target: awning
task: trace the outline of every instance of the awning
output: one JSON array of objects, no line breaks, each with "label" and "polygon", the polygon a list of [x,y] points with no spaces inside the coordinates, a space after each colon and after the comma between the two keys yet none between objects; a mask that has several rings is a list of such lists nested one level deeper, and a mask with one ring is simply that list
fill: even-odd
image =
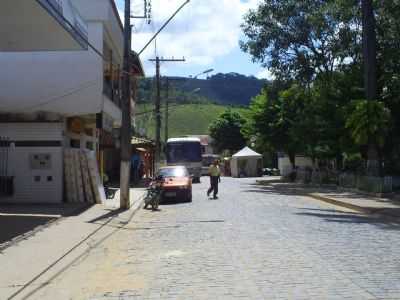
[{"label": "awning", "polygon": [[130,69],[131,67],[131,73],[136,76],[143,77],[145,76],[145,73],[143,68],[142,63],[139,57],[135,51],[131,51],[131,64]]},{"label": "awning", "polygon": [[139,137],[133,137],[131,141],[132,146],[133,146],[136,148],[154,148],[155,146],[155,142],[151,140]]},{"label": "awning", "polygon": [[0,51],[6,52],[33,51],[54,51],[77,50],[83,50],[88,48],[88,28],[86,23],[80,16],[76,9],[69,0],[2,0],[0,12]]}]

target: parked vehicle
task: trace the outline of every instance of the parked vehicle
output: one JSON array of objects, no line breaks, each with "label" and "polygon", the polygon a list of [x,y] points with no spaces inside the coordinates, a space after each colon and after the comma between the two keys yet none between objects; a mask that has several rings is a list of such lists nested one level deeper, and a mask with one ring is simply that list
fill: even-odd
[{"label": "parked vehicle", "polygon": [[153,211],[158,209],[159,204],[161,199],[162,186],[164,179],[162,176],[158,176],[155,180],[151,181],[148,188],[147,189],[147,193],[144,200],[145,206],[144,204],[144,209],[146,209],[150,205]]},{"label": "parked vehicle", "polygon": [[186,202],[192,202],[192,177],[185,166],[168,166],[160,168],[159,173],[158,173],[163,179],[161,186],[161,201],[166,198],[173,198],[180,199]]},{"label": "parked vehicle", "polygon": [[199,138],[190,138],[187,137],[183,138],[174,138],[168,139],[166,147],[166,151],[167,163],[168,166],[184,166],[188,169],[189,174],[193,176],[193,182],[200,182],[202,162],[201,149],[201,144]]},{"label": "parked vehicle", "polygon": [[273,168],[274,169],[268,168],[264,168],[263,171],[263,175],[272,176],[279,176],[280,174],[279,169]]}]

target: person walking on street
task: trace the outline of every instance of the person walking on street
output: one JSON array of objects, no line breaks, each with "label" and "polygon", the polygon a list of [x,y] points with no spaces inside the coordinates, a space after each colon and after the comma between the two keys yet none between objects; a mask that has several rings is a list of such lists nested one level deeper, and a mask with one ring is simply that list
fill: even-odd
[{"label": "person walking on street", "polygon": [[213,198],[216,199],[217,199],[218,189],[218,185],[221,179],[220,178],[220,170],[219,165],[217,160],[215,160],[208,170],[208,173],[210,177],[210,187],[207,192],[207,194],[208,198],[212,191],[213,193]]}]

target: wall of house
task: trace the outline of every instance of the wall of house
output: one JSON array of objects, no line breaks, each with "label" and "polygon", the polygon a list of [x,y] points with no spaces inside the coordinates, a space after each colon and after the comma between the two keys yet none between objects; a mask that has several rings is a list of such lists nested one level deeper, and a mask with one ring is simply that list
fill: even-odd
[{"label": "wall of house", "polygon": [[[102,59],[92,49],[87,51],[48,52],[0,53],[0,64],[2,68],[0,75],[0,112],[21,112],[46,111],[62,113],[64,115],[75,115],[99,112],[102,107]],[[101,51],[103,46],[102,37],[103,27],[101,23],[89,23],[89,39],[94,46]]]},{"label": "wall of house", "polygon": [[15,203],[61,203],[63,199],[63,152],[62,150],[64,123],[0,123],[0,136],[8,137],[13,143],[9,150],[8,161],[8,176],[14,176],[14,195],[10,197],[1,197],[0,202]]},{"label": "wall of house", "polygon": [[[288,156],[278,157],[278,169],[279,169],[282,176],[287,176],[292,170],[292,164],[291,166],[290,160]],[[312,167],[312,162],[311,158],[302,156],[296,156],[296,158],[295,162],[296,166],[301,168],[308,167]]]},{"label": "wall of house", "polygon": [[123,34],[119,17],[114,10],[112,3],[115,0],[71,0],[72,4],[78,9],[81,16],[88,22],[97,22],[102,21],[105,26],[105,39],[107,39],[110,45],[113,49],[114,54],[122,60],[123,54]]},{"label": "wall of house", "polygon": [[[0,113],[11,112],[28,113],[38,111],[43,111],[60,113],[64,116],[73,116],[98,113],[104,111],[113,119],[117,125],[121,123],[121,110],[107,97],[103,95],[103,73],[104,63],[103,58],[89,48],[89,50],[75,51],[60,51],[22,52],[0,53],[0,64],[2,68],[0,75]],[[88,25],[89,42],[102,54],[105,41],[113,52],[113,63],[122,65],[123,36],[118,17],[115,13],[111,0],[87,0],[83,1],[72,1],[80,15],[84,18]]]},{"label": "wall of house", "polygon": [[[1,1],[0,20],[0,51],[40,51],[81,50],[87,47],[86,40],[87,25],[81,18],[69,0],[38,0],[34,1],[18,0],[10,0],[6,1]],[[75,29],[80,31],[81,35],[77,35]],[[74,31],[67,22],[68,22],[74,26]],[[64,19],[68,20],[65,23]]]}]

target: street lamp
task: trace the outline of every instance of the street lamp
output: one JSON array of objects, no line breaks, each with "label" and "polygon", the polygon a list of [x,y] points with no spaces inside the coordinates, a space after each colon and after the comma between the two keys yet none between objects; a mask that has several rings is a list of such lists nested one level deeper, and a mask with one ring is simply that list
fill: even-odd
[{"label": "street lamp", "polygon": [[202,89],[200,88],[195,88],[195,89],[189,92],[189,94],[194,94],[200,91]]},{"label": "street lamp", "polygon": [[214,69],[210,68],[212,69],[208,69],[192,77],[193,79],[197,79],[198,76],[210,73],[214,71]]}]

